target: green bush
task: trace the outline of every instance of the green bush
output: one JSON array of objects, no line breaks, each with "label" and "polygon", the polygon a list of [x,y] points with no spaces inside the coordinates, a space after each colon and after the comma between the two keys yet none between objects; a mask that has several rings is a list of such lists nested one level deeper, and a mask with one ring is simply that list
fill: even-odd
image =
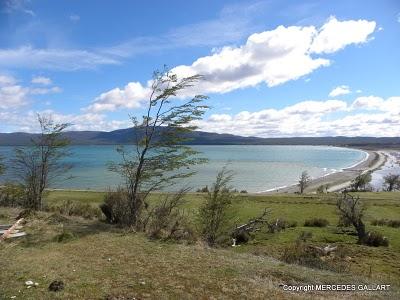
[{"label": "green bush", "polygon": [[302,241],[298,240],[297,241],[284,248],[282,253],[281,260],[287,263],[292,264],[296,264],[319,269],[324,269],[324,262],[319,256],[317,251],[306,243]]},{"label": "green bush", "polygon": [[400,220],[381,219],[380,219],[376,219],[372,221],[371,220],[371,225],[376,226],[387,226],[395,228],[399,228],[400,226]]},{"label": "green bush", "polygon": [[201,193],[208,193],[209,191],[209,190],[208,186],[205,186],[205,187],[197,189],[196,192]]},{"label": "green bush", "polygon": [[306,227],[325,227],[329,224],[328,220],[321,218],[311,218],[313,219],[309,219],[305,220],[304,225]]},{"label": "green bush", "polygon": [[115,191],[109,191],[105,194],[104,199],[104,203],[100,204],[100,208],[106,219],[108,223],[115,224],[126,225],[130,223],[130,216],[131,216],[129,203],[126,191],[120,187]]},{"label": "green bush", "polygon": [[338,272],[346,272],[348,269],[348,265],[346,258],[348,257],[346,249],[342,245],[337,246],[335,250],[327,254],[322,251],[322,247],[315,246],[309,242],[312,236],[312,232],[302,232],[295,241],[284,248],[280,259],[285,262],[291,264],[296,264],[316,269],[323,269]]},{"label": "green bush", "polygon": [[22,206],[24,203],[25,198],[24,196],[25,194],[23,189],[21,186],[13,184],[6,184],[5,186],[0,188],[0,206],[4,206],[13,207]]},{"label": "green bush", "polygon": [[380,233],[376,232],[368,232],[368,233],[363,242],[363,244],[370,246],[376,247],[383,246],[387,247],[389,244],[389,240]]},{"label": "green bush", "polygon": [[75,235],[70,231],[63,228],[62,232],[59,234],[55,236],[54,240],[59,243],[67,242],[74,239],[75,237]]},{"label": "green bush", "polygon": [[270,233],[279,232],[288,228],[292,228],[297,226],[297,222],[295,221],[286,221],[288,220],[278,218],[275,222],[269,224],[268,227],[268,232]]}]

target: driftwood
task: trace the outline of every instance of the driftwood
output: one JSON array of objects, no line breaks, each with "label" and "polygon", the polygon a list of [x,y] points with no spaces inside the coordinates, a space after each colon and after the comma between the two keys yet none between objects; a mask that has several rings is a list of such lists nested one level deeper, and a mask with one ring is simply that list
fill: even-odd
[{"label": "driftwood", "polygon": [[332,246],[328,245],[324,247],[312,246],[312,248],[316,250],[323,256],[327,256],[334,252],[337,248],[337,246]]},{"label": "driftwood", "polygon": [[261,227],[265,224],[269,225],[269,224],[266,218],[267,214],[271,211],[265,209],[263,213],[259,217],[252,219],[251,219],[246,223],[235,227],[232,232],[231,235],[233,244],[231,245],[234,247],[241,243],[247,243],[250,238],[250,234],[260,230]]},{"label": "driftwood", "polygon": [[3,233],[0,237],[0,242],[8,238],[18,237],[26,235],[26,233],[24,232],[19,232],[19,230],[21,227],[21,223],[22,223],[24,219],[22,218],[17,221],[17,222],[7,229],[2,232]]},{"label": "driftwood", "polygon": [[243,231],[250,233],[251,232],[258,231],[261,224],[268,224],[268,222],[266,218],[266,215],[271,211],[266,209],[265,209],[261,216],[258,216],[260,217],[254,219],[250,219],[247,223],[237,226],[236,227],[233,231],[233,234],[238,232]]}]

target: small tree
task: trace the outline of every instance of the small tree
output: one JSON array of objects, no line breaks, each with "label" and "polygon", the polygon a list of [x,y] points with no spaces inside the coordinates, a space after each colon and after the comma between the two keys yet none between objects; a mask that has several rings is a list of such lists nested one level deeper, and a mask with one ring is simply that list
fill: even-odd
[{"label": "small tree", "polygon": [[69,164],[62,162],[62,159],[69,155],[66,147],[69,145],[69,141],[62,137],[62,133],[70,125],[65,123],[59,124],[55,123],[51,118],[38,115],[38,120],[40,127],[40,132],[37,137],[32,139],[32,145],[28,147],[18,148],[15,149],[15,156],[12,166],[16,175],[17,179],[25,191],[25,206],[30,209],[39,210],[43,208],[43,195],[46,188],[57,179],[65,176],[66,172],[72,167]]},{"label": "small tree", "polygon": [[208,107],[201,103],[208,97],[198,94],[186,102],[175,98],[180,93],[196,84],[203,77],[199,75],[190,76],[181,79],[167,70],[154,73],[150,89],[150,93],[145,114],[140,121],[136,117],[131,117],[133,124],[134,148],[132,152],[120,146],[117,150],[121,155],[122,159],[121,163],[112,163],[109,168],[121,175],[124,180],[130,209],[130,225],[143,230],[140,218],[144,208],[148,207],[146,200],[149,194],[155,190],[160,190],[194,174],[190,166],[207,161],[197,156],[198,152],[183,144],[188,140],[188,134],[197,128],[193,125],[193,121],[200,119]]},{"label": "small tree", "polygon": [[216,179],[206,197],[205,201],[199,211],[199,216],[202,236],[209,246],[214,246],[221,233],[221,230],[227,221],[226,216],[227,209],[229,208],[233,196],[229,189],[229,184],[233,177],[233,174],[224,167],[217,175]]},{"label": "small tree", "polygon": [[386,188],[386,190],[390,192],[396,189],[399,189],[400,187],[400,175],[398,174],[390,174],[388,175],[383,177],[384,181],[384,184]]},{"label": "small tree", "polygon": [[358,196],[356,197],[351,195],[347,193],[343,193],[341,197],[339,197],[336,204],[341,224],[347,224],[352,225],[355,229],[357,233],[358,239],[358,243],[361,244],[364,242],[367,234],[365,229],[365,225],[362,220],[364,213],[364,208]]},{"label": "small tree", "polygon": [[370,172],[365,172],[367,173],[361,174],[354,179],[353,180],[351,184],[351,188],[354,192],[355,191],[365,190],[367,185],[371,182],[372,177]]},{"label": "small tree", "polygon": [[310,180],[310,178],[307,171],[303,171],[299,179],[298,186],[299,186],[299,190],[300,194],[303,194],[304,190],[308,187]]}]

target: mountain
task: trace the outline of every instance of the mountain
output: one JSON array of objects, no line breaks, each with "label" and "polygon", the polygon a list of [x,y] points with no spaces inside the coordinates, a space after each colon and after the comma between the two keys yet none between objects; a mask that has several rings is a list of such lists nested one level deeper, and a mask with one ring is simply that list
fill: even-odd
[{"label": "mountain", "polygon": [[[303,137],[271,138],[246,137],[229,134],[220,134],[200,131],[196,131],[190,134],[191,141],[186,144],[197,145],[323,145],[358,146],[400,146],[400,137],[344,137],[340,136],[334,137]],[[102,145],[129,144],[133,142],[134,138],[134,132],[132,128],[127,128],[108,132],[98,131],[70,131],[65,133],[64,136],[71,140],[72,144],[77,145]],[[32,138],[34,138],[38,135],[26,133],[17,132],[15,133],[0,133],[0,146],[18,146],[29,145]]]}]

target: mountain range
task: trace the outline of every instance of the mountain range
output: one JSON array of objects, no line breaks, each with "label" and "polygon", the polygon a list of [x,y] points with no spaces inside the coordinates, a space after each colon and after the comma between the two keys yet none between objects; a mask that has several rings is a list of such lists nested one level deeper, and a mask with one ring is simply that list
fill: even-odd
[{"label": "mountain range", "polygon": [[[185,143],[193,145],[324,145],[347,146],[400,146],[400,137],[345,137],[341,136],[329,137],[292,137],[272,138],[246,137],[229,134],[221,134],[199,131],[193,131],[190,135],[191,140]],[[65,132],[64,136],[69,139],[73,145],[104,145],[129,144],[133,142],[134,136],[133,128],[127,128],[108,132],[102,131],[73,131]],[[19,132],[13,133],[0,133],[0,146],[20,146],[29,145],[32,138],[35,138],[36,134]]]}]

